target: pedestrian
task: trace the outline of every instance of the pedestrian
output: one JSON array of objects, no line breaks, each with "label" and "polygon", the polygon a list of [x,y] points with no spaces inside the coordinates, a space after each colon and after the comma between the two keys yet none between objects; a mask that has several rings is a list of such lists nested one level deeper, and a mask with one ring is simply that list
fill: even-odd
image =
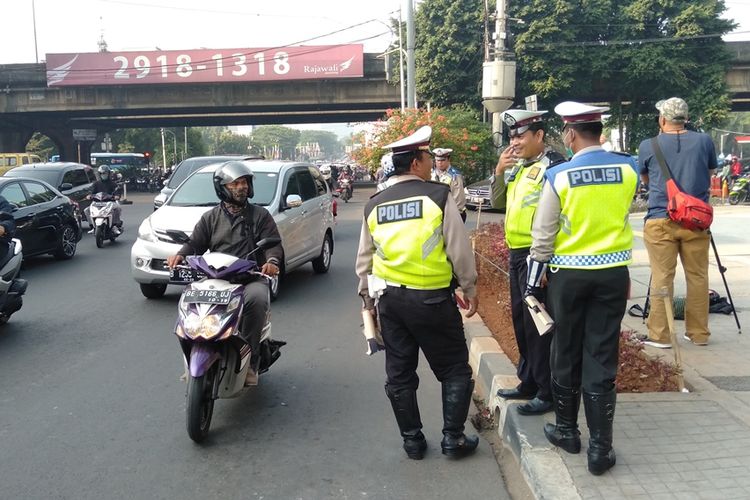
[{"label": "pedestrian", "polygon": [[[654,138],[645,140],[640,144],[638,160],[642,182],[650,184],[650,191],[644,229],[644,241],[649,257],[651,272],[651,289],[658,291],[664,287],[668,289],[670,300],[673,294],[673,286],[678,254],[682,263],[687,284],[685,311],[685,339],[696,345],[707,345],[710,334],[708,326],[709,299],[708,290],[708,259],[710,236],[708,230],[692,230],[684,228],[671,220],[668,216],[666,182],[652,145],[652,140],[656,141],[662,151],[671,175],[681,190],[708,203],[710,191],[710,179],[717,166],[714,144],[707,134],[686,130],[685,123],[688,118],[688,105],[682,98],[673,97],[658,102],[660,134]],[[664,300],[652,300],[647,321],[648,336],[644,344],[663,349],[671,348],[671,335],[668,325]]]},{"label": "pedestrian", "polygon": [[519,353],[517,372],[520,383],[515,389],[498,389],[497,396],[507,399],[526,399],[530,402],[517,406],[517,411],[523,415],[543,414],[553,409],[550,382],[550,345],[552,334],[540,335],[523,299],[527,284],[527,259],[532,242],[531,228],[544,181],[545,172],[551,166],[564,161],[563,157],[545,144],[546,132],[544,117],[547,111],[530,111],[518,109],[505,112],[502,117],[510,138],[510,144],[501,154],[491,180],[491,207],[497,209],[505,209],[505,240],[510,251],[508,263],[510,286],[512,320]]},{"label": "pedestrian", "polygon": [[437,148],[433,150],[434,158],[434,166],[431,176],[431,180],[437,182],[441,182],[448,185],[461,217],[464,222],[466,221],[466,198],[464,190],[464,182],[463,177],[459,170],[451,164],[450,157],[453,150],[448,148]]},{"label": "pedestrian", "polygon": [[532,228],[533,241],[530,252],[527,295],[538,296],[547,279],[547,304],[555,321],[555,331],[551,346],[551,372],[556,424],[546,423],[543,431],[550,442],[570,453],[579,453],[581,446],[577,420],[582,391],[587,424],[590,432],[588,454],[588,471],[597,476],[615,465],[615,453],[612,447],[613,422],[616,402],[615,380],[618,366],[618,347],[621,321],[625,311],[629,285],[628,265],[632,260],[633,235],[628,220],[629,210],[638,182],[637,168],[634,160],[627,154],[606,151],[598,144],[602,129],[601,116],[609,108],[591,106],[569,101],[556,105],[555,112],[563,118],[562,138],[564,145],[575,153],[570,160],[547,169],[546,178]]},{"label": "pedestrian", "polygon": [[358,291],[367,309],[377,313],[385,346],[386,392],[391,404],[407,456],[417,460],[423,458],[427,446],[417,402],[418,377],[416,372],[420,348],[436,377],[442,383],[443,425],[442,453],[450,457],[459,458],[472,453],[478,445],[478,437],[464,435],[464,425],[467,417],[474,385],[461,318],[451,284],[454,274],[469,305],[467,317],[475,313],[478,305],[475,260],[468,236],[447,185],[430,182],[432,158],[429,146],[432,130],[425,125],[411,135],[385,147],[392,150],[393,172],[388,187],[372,196],[365,208],[356,265],[359,282]]}]

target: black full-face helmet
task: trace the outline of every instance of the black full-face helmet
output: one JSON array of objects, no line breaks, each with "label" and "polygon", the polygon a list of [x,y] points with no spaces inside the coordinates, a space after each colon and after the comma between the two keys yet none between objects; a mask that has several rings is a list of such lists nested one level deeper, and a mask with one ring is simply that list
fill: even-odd
[{"label": "black full-face helmet", "polygon": [[226,185],[237,180],[242,177],[247,177],[248,187],[248,198],[254,197],[253,181],[254,175],[250,167],[240,161],[229,161],[217,168],[213,176],[213,183],[215,191],[219,199],[225,202],[231,203],[234,201],[232,195],[227,188]]}]

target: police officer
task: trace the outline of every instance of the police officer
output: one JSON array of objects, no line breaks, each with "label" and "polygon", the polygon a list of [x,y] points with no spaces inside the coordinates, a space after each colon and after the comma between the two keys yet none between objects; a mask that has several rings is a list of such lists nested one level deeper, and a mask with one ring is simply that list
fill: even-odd
[{"label": "police officer", "polygon": [[632,231],[628,221],[629,209],[638,181],[637,166],[630,155],[604,151],[598,142],[602,131],[601,115],[607,108],[590,106],[569,101],[558,105],[554,111],[563,118],[563,143],[575,153],[570,160],[549,168],[532,229],[533,242],[530,252],[527,294],[537,295],[543,285],[543,276],[548,279],[547,302],[556,325],[551,352],[552,386],[557,424],[545,424],[544,431],[549,441],[570,453],[578,453],[581,447],[577,419],[582,388],[586,419],[590,433],[588,453],[588,469],[594,475],[602,474],[616,463],[612,445],[613,420],[616,400],[615,379],[617,371],[620,325],[625,311],[629,281],[627,265],[632,261]]},{"label": "police officer", "polygon": [[458,459],[472,453],[478,445],[477,436],[467,436],[463,433],[474,386],[462,324],[451,283],[454,274],[469,305],[467,316],[472,316],[477,308],[475,261],[468,237],[449,189],[445,184],[430,182],[432,159],[429,147],[431,128],[425,125],[410,136],[386,146],[391,149],[394,172],[387,188],[373,195],[365,208],[356,266],[359,283],[358,291],[368,309],[374,309],[373,297],[377,297],[377,311],[386,352],[386,394],[390,400],[408,458],[422,459],[426,448],[416,396],[419,380],[416,372],[420,348],[427,359],[436,377],[442,384],[443,420],[442,454]]},{"label": "police officer", "polygon": [[453,150],[448,148],[437,148],[433,150],[434,158],[434,166],[431,176],[431,181],[446,183],[450,188],[451,194],[456,204],[462,219],[465,223],[466,217],[466,202],[463,177],[459,170],[450,164],[450,157]]},{"label": "police officer", "polygon": [[552,334],[539,335],[528,309],[523,300],[527,284],[527,259],[532,242],[531,228],[544,181],[544,174],[549,167],[565,160],[561,155],[545,145],[546,130],[543,116],[547,111],[532,111],[517,109],[506,111],[502,116],[510,137],[510,145],[501,153],[494,175],[491,179],[491,206],[497,209],[506,209],[505,224],[505,240],[510,251],[509,264],[512,319],[520,357],[516,373],[521,383],[514,389],[499,389],[496,395],[508,399],[526,399],[531,401],[516,407],[521,415],[543,414],[553,409],[550,383],[550,345]]}]

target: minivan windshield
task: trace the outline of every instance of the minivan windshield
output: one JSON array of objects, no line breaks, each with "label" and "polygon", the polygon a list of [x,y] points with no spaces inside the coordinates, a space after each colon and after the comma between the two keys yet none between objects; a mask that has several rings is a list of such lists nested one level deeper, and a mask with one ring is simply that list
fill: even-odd
[{"label": "minivan windshield", "polygon": [[[200,172],[192,176],[175,191],[167,204],[171,206],[213,206],[219,202],[213,187],[213,172]],[[253,203],[265,206],[269,205],[274,198],[277,186],[278,174],[270,172],[255,172],[254,177],[254,197],[249,200]]]},{"label": "minivan windshield", "polygon": [[216,163],[222,163],[238,158],[228,157],[205,157],[203,158],[195,158],[187,159],[178,164],[170,178],[167,185],[170,188],[174,189],[181,183],[191,174],[204,166]]}]

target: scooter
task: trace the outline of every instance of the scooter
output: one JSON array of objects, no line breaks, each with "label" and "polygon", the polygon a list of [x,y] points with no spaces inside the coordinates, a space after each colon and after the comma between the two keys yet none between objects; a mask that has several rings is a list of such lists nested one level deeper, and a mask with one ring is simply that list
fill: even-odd
[{"label": "scooter", "polygon": [[8,322],[12,314],[21,309],[23,302],[22,298],[27,288],[27,281],[20,278],[21,265],[23,257],[21,240],[13,238],[8,244],[7,254],[0,261],[0,326]]},{"label": "scooter", "polygon": [[[243,391],[252,353],[250,346],[240,335],[243,309],[244,285],[232,282],[252,273],[270,281],[270,277],[259,272],[255,261],[248,260],[255,251],[268,249],[280,243],[280,238],[265,238],[256,243],[257,248],[244,259],[213,251],[200,256],[187,256],[187,266],[176,266],[171,272],[171,281],[188,283],[180,298],[175,332],[180,342],[188,375],[186,424],[189,437],[197,443],[205,439],[209,431],[215,400],[238,397]],[[271,324],[267,318],[251,318],[251,320],[264,322],[259,347],[259,374],[265,372],[280,356],[280,349],[286,342],[271,340]],[[171,230],[166,234],[177,243],[188,243],[190,238],[183,232]]]},{"label": "scooter", "polygon": [[95,239],[97,248],[102,248],[104,245],[104,240],[108,239],[113,243],[121,233],[120,223],[116,229],[113,223],[115,209],[119,206],[117,199],[114,195],[103,193],[97,193],[92,196],[92,202],[90,206],[90,215],[94,225],[95,231]]},{"label": "scooter", "polygon": [[338,186],[336,191],[341,199],[346,203],[348,203],[348,200],[352,198],[353,190],[351,184],[351,180],[347,178],[343,178],[338,181]]},{"label": "scooter", "polygon": [[729,193],[729,202],[731,205],[735,205],[743,203],[747,201],[750,194],[750,174],[746,174],[736,179]]}]

